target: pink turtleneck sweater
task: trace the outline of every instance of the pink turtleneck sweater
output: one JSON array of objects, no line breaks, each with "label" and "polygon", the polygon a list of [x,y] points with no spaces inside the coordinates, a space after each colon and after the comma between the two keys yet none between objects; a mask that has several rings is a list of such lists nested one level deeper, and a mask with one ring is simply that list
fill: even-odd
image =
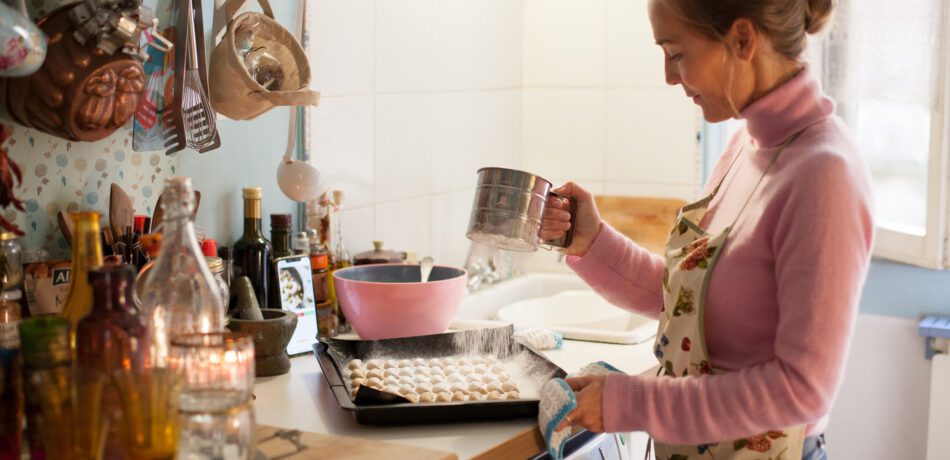
[{"label": "pink turtleneck sweater", "polygon": [[[722,188],[712,203],[701,225],[715,233],[731,224],[781,142],[800,130],[802,134],[781,153],[731,233],[710,278],[705,308],[705,334],[712,366],[727,371],[723,374],[661,379],[652,375],[610,375],[606,381],[603,398],[604,427],[609,431],[645,431],[660,441],[679,444],[696,444],[742,438],[774,429],[806,423],[808,436],[823,432],[842,376],[862,285],[869,263],[873,231],[869,175],[844,123],[833,114],[835,103],[823,94],[817,80],[806,69],[741,112],[747,126],[733,137],[706,186],[705,195],[726,175]],[[599,293],[618,306],[656,319],[662,306],[663,261],[606,225],[584,257],[569,257],[568,264]]]}]

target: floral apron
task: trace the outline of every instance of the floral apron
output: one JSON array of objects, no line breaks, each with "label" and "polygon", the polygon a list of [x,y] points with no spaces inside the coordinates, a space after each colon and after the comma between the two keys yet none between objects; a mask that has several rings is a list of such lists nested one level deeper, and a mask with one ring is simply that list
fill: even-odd
[{"label": "floral apron", "polygon": [[[664,305],[660,314],[658,331],[653,352],[660,363],[658,375],[677,378],[689,375],[715,374],[725,372],[714,367],[710,362],[705,343],[704,328],[705,297],[711,272],[731,231],[780,153],[797,136],[793,136],[781,145],[731,225],[718,234],[710,234],[699,225],[707,211],[709,204],[718,192],[722,181],[708,197],[679,209],[676,223],[665,246]],[[674,445],[651,441],[655,447],[657,460],[689,460],[693,459],[734,460],[768,459],[800,460],[802,455],[805,425],[777,429],[743,439],[731,440],[699,445]]]}]

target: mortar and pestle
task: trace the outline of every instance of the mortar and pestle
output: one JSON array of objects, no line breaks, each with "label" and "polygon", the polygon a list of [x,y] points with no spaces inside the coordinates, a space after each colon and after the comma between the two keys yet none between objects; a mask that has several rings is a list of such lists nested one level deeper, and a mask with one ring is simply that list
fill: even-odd
[{"label": "mortar and pestle", "polygon": [[255,349],[255,368],[257,377],[272,376],[283,374],[289,371],[291,366],[289,357],[286,351],[287,346],[293,336],[298,319],[295,313],[282,309],[260,308],[249,278],[243,276],[237,279],[237,301],[236,310],[231,316],[227,327],[232,331],[245,333],[252,336]]}]

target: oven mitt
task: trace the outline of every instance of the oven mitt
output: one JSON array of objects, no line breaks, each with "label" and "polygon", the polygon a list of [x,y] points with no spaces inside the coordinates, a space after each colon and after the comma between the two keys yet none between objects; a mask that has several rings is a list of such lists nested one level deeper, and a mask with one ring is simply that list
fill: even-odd
[{"label": "oven mitt", "polygon": [[[544,438],[549,455],[556,460],[562,459],[564,446],[572,431],[570,426],[555,432],[555,428],[566,420],[567,415],[577,407],[576,395],[565,380],[560,378],[550,380],[543,385],[540,394],[539,414],[538,418],[540,431]],[[576,377],[607,374],[621,371],[603,361],[599,361],[588,365],[575,374],[571,374],[567,377]]]},{"label": "oven mitt", "polygon": [[517,330],[513,335],[514,340],[536,350],[544,350],[561,349],[563,345],[563,336],[559,333],[551,330],[538,328],[526,328]]}]

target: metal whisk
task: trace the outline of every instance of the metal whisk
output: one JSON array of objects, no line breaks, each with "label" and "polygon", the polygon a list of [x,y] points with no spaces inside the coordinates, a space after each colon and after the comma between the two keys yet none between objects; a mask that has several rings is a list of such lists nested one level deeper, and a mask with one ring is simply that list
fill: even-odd
[{"label": "metal whisk", "polygon": [[187,44],[188,62],[183,76],[184,80],[182,99],[182,120],[184,125],[186,146],[195,150],[200,150],[211,145],[214,141],[216,133],[216,124],[215,113],[211,105],[207,94],[202,84],[198,63],[196,39],[194,20],[194,3],[190,0],[187,17],[188,25],[188,35]]}]

